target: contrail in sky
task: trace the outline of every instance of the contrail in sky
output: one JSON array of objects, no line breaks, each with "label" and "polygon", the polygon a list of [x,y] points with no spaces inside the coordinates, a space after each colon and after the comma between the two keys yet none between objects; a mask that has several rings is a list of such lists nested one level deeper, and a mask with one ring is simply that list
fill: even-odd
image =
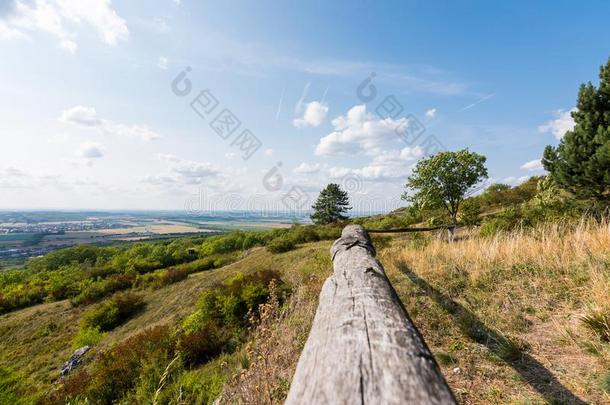
[{"label": "contrail in sky", "polygon": [[462,110],[463,111],[467,110],[477,105],[482,102],[495,96],[495,92],[490,94],[483,97],[477,101],[469,105],[465,106]]},{"label": "contrail in sky", "polygon": [[276,121],[278,121],[281,110],[282,105],[285,92],[286,87],[284,86],[282,90],[278,106],[276,114]]},{"label": "contrail in sky", "polygon": [[295,107],[295,115],[297,115],[300,113],[302,106],[304,100],[307,96],[311,82],[308,82],[304,87],[302,94]]}]

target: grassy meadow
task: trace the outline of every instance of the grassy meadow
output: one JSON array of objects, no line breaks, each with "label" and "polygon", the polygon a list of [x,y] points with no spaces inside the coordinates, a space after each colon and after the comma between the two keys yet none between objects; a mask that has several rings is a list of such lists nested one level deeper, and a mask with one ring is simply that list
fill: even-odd
[{"label": "grassy meadow", "polygon": [[[28,404],[141,403],[173,404],[214,403],[280,404],[284,400],[315,313],[322,284],[331,273],[330,246],[341,226],[296,226],[288,230],[235,232],[220,236],[163,245],[149,251],[141,247],[129,248],[142,254],[134,257],[130,250],[92,251],[72,248],[26,265],[25,279],[6,272],[5,288],[18,298],[29,283],[51,294],[41,302],[33,300],[0,316],[0,403]],[[373,241],[388,277],[435,356],[460,404],[602,404],[610,402],[610,225],[609,221],[577,214],[562,215],[557,205],[535,206],[536,183],[530,183],[518,188],[498,190],[476,197],[484,212],[471,216],[472,225],[462,227],[451,244],[443,233],[373,234]],[[371,229],[423,224],[422,217],[434,218],[433,213],[401,211],[385,216],[356,220]],[[115,262],[125,256],[131,282],[103,293],[95,300],[75,300],[81,293],[113,278]],[[58,371],[74,350],[86,343],[92,346],[82,365],[61,380]],[[67,300],[52,294],[55,285],[79,287],[61,289],[71,294]],[[167,260],[168,268],[155,255],[169,251],[177,259]],[[498,193],[512,201],[507,208],[497,202]],[[39,268],[46,262],[53,264],[57,270]],[[189,252],[188,260],[178,255]]]}]

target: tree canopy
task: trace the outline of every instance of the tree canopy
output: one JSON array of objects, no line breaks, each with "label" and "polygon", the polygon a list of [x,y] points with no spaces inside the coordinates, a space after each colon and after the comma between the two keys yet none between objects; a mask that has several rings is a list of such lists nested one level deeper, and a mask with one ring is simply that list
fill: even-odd
[{"label": "tree canopy", "polygon": [[[485,165],[486,157],[465,149],[455,152],[449,151],[441,152],[421,160],[417,164],[405,186],[407,191],[403,194],[403,198],[422,208],[433,208],[444,207],[455,224],[460,204],[476,184],[489,176]],[[409,191],[415,193],[409,195]]]},{"label": "tree canopy", "polygon": [[311,216],[312,221],[316,224],[327,224],[348,218],[344,214],[351,209],[347,192],[341,189],[339,185],[334,183],[330,183],[323,189],[321,191],[317,199],[312,207],[314,212]]},{"label": "tree canopy", "polygon": [[549,145],[545,149],[542,161],[544,167],[559,186],[582,198],[589,198],[600,201],[610,201],[610,58],[606,65],[601,67],[599,87],[595,87],[591,82],[581,85],[579,92],[576,110],[571,113],[575,123],[574,129],[566,133],[556,148]]}]

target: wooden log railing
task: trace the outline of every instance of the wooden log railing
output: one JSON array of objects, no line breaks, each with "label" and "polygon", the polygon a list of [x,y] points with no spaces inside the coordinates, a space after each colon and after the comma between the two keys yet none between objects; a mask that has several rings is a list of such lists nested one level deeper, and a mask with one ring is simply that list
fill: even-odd
[{"label": "wooden log railing", "polygon": [[419,404],[456,404],[455,400],[426,344],[412,322],[385,274],[383,267],[375,258],[375,250],[365,230],[360,225],[350,225],[344,228],[342,236],[332,245],[333,275],[327,279],[321,291],[319,304],[308,339],[301,354],[286,402],[287,405],[306,404]]}]

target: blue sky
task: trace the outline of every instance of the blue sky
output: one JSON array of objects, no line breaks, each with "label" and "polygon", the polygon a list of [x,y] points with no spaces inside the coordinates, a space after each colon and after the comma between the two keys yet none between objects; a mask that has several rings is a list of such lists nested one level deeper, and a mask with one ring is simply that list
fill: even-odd
[{"label": "blue sky", "polygon": [[[610,3],[602,1],[575,2],[485,2],[259,1],[205,2],[166,0],[24,0],[0,2],[0,208],[125,209],[307,209],[321,187],[331,181],[344,185],[358,209],[386,210],[398,206],[406,177],[416,160],[434,151],[430,139],[451,150],[467,147],[486,156],[492,181],[514,184],[542,172],[538,161],[546,144],[555,144],[572,124],[568,111],[574,107],[579,83],[597,80],[599,66],[610,57]],[[242,124],[224,139],[212,129],[211,123],[226,107]],[[205,89],[218,103],[209,114],[198,115],[190,105]],[[183,96],[174,95],[171,83],[188,66],[191,92]],[[369,101],[356,89],[372,74],[376,97]],[[398,134],[412,133],[417,122],[426,128],[417,138],[404,140]],[[240,141],[248,140],[246,151],[239,148]]]}]

